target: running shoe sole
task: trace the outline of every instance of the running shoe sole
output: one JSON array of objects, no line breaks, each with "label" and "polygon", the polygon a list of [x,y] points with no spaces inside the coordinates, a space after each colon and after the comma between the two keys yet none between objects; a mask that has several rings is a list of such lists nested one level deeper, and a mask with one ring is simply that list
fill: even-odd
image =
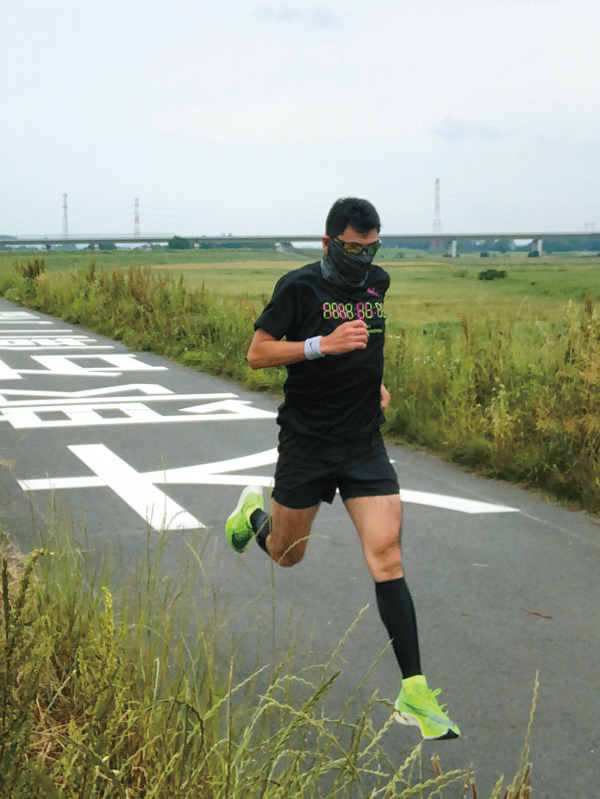
[{"label": "running shoe sole", "polygon": [[460,736],[450,728],[447,728],[447,732],[441,735],[430,734],[428,735],[424,733],[419,718],[415,715],[400,711],[396,709],[394,715],[394,719],[400,724],[408,726],[414,726],[420,729],[422,737],[426,740],[439,740],[454,739]]}]

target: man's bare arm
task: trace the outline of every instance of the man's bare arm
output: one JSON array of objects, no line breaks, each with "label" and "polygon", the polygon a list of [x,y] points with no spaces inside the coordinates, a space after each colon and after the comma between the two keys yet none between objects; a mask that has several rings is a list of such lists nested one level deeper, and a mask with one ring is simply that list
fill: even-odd
[{"label": "man's bare arm", "polygon": [[381,396],[380,404],[381,410],[385,413],[389,405],[391,397],[389,392],[382,382],[380,389],[380,398]]},{"label": "man's bare arm", "polygon": [[[248,362],[252,369],[258,369],[285,365],[297,362],[305,359],[304,346],[304,341],[297,342],[277,340],[265,331],[258,328],[255,333],[249,348],[247,356]],[[361,319],[340,324],[331,334],[321,337],[320,348],[322,355],[331,355],[340,354],[357,349],[365,349],[368,341],[368,330],[366,324]]]}]

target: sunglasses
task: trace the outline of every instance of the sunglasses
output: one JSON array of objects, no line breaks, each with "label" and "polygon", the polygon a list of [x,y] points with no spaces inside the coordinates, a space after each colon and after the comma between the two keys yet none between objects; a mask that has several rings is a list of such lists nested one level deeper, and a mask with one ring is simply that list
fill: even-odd
[{"label": "sunglasses", "polygon": [[330,238],[347,253],[352,254],[361,254],[365,253],[370,256],[374,256],[380,247],[382,245],[380,239],[368,245],[364,245],[356,242],[348,242],[342,241],[335,237]]}]

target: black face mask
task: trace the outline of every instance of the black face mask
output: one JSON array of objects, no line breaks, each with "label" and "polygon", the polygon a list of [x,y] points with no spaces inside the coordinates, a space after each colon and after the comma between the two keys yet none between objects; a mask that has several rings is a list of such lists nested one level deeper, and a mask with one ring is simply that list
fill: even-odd
[{"label": "black face mask", "polygon": [[324,255],[321,262],[322,275],[325,279],[337,285],[355,288],[363,287],[367,281],[373,257],[365,253],[361,254],[347,253],[330,237],[328,251]]}]

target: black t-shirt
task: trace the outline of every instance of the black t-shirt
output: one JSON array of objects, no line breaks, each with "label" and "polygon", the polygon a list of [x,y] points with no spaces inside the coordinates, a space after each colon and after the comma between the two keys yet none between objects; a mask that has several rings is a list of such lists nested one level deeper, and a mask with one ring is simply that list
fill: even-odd
[{"label": "black t-shirt", "polygon": [[331,441],[344,441],[369,438],[384,420],[380,407],[380,386],[382,381],[385,320],[383,301],[390,282],[389,275],[379,267],[372,264],[366,285],[361,288],[340,287],[323,279],[320,262],[316,262],[292,271],[281,277],[275,287],[272,298],[254,325],[255,329],[261,329],[278,340],[284,337],[289,341],[303,341],[310,337],[328,334],[345,321],[363,319],[369,328],[368,348],[312,360],[305,360],[286,366],[288,375],[284,388],[285,402],[279,407],[278,424]]}]

